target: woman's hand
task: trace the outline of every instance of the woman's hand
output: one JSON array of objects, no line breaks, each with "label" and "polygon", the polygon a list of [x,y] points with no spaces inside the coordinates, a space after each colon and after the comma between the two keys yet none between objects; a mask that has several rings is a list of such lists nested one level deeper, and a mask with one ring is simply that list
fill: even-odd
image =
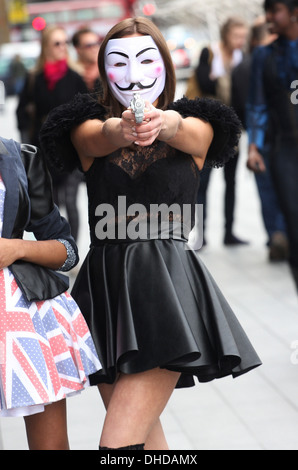
[{"label": "woman's hand", "polygon": [[254,144],[251,144],[249,148],[247,164],[247,168],[252,171],[256,173],[264,173],[266,170],[266,166],[263,159],[262,155],[259,152],[257,148]]},{"label": "woman's hand", "polygon": [[152,144],[156,139],[159,135],[164,125],[165,120],[164,117],[164,112],[161,110],[156,108],[148,102],[146,102],[146,106],[144,114],[143,122],[139,124],[136,123],[134,114],[131,109],[128,109],[123,112],[121,122],[120,124],[123,132],[123,136],[127,141],[132,142],[140,146],[148,146]]},{"label": "woman's hand", "polygon": [[9,266],[18,259],[19,259],[20,255],[20,241],[22,240],[16,239],[12,239],[0,238],[0,269],[2,269],[8,266]]},{"label": "woman's hand", "polygon": [[121,118],[112,117],[103,122],[99,120],[89,120],[76,127],[72,132],[71,136],[72,142],[77,151],[80,158],[83,170],[87,172],[93,162],[94,158],[106,156],[120,148],[127,147],[134,143],[143,146],[151,145],[160,133],[164,124],[164,112],[157,109],[147,101],[145,110],[144,119],[140,125],[136,123],[134,113],[129,108],[123,112]]}]

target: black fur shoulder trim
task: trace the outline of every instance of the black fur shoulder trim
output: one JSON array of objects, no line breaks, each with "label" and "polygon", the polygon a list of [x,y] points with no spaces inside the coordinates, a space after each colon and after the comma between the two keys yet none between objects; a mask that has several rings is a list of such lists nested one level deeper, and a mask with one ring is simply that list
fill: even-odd
[{"label": "black fur shoulder trim", "polygon": [[97,119],[104,120],[106,111],[104,107],[100,105],[96,98],[96,95],[84,94],[77,94],[71,102],[60,106],[51,111],[40,132],[40,143],[49,165],[59,172],[70,171],[80,167],[80,161],[77,153],[70,139],[70,133],[71,129],[89,119]]},{"label": "black fur shoulder trim", "polygon": [[223,104],[219,100],[204,98],[199,98],[191,100],[184,97],[170,105],[169,109],[175,110],[185,118],[191,116],[199,118],[211,124],[214,130],[214,137],[206,158],[205,166],[212,167],[221,167],[232,158],[235,156],[241,135],[242,129],[241,122],[233,109]]}]

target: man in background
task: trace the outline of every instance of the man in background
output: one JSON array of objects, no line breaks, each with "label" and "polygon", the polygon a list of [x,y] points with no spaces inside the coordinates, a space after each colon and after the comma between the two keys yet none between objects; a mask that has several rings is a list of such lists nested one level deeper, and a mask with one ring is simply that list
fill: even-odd
[{"label": "man in background", "polygon": [[79,66],[79,70],[90,92],[97,91],[101,90],[97,59],[100,46],[100,42],[98,34],[86,27],[79,30],[73,35],[72,42],[77,54],[77,65]]},{"label": "man in background", "polygon": [[249,140],[249,158],[251,167],[255,167],[260,171],[265,171],[266,167],[263,156],[265,145],[265,139],[268,134],[268,129],[271,137],[270,146],[270,160],[269,164],[278,198],[285,218],[289,240],[290,255],[289,262],[298,292],[298,184],[298,106],[291,98],[293,91],[292,87],[298,77],[298,0],[265,0],[264,7],[271,34],[277,34],[278,39],[265,47],[256,48],[253,54],[252,67],[247,109],[247,125]]}]

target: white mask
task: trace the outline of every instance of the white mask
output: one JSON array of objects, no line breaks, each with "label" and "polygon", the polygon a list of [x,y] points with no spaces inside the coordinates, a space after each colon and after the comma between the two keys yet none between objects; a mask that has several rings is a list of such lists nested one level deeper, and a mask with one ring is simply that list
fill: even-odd
[{"label": "white mask", "polygon": [[129,107],[131,99],[133,98],[133,93],[137,92],[141,95],[143,99],[153,103],[160,95],[164,89],[166,76],[165,66],[159,50],[151,36],[147,36],[113,39],[109,40],[106,46],[105,53],[105,69],[109,86],[115,98],[125,107]]}]

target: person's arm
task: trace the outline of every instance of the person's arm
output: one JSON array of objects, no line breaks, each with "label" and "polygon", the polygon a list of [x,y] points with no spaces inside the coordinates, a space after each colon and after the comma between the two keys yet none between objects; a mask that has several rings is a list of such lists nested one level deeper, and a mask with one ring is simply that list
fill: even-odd
[{"label": "person's arm", "polygon": [[156,139],[166,142],[171,146],[187,154],[192,155],[196,163],[200,169],[203,167],[205,159],[213,138],[213,130],[210,124],[194,117],[188,117],[184,118],[176,111],[172,110],[162,111],[151,106],[149,112],[145,113],[145,119],[141,125],[136,126],[136,143],[141,146],[150,145],[151,141]]},{"label": "person's arm", "polygon": [[54,240],[41,241],[17,239],[10,239],[0,238],[0,269],[9,266],[17,260],[21,260],[37,264],[55,270],[60,268],[66,260],[67,256],[67,251],[65,247],[61,242]]},{"label": "person's arm", "polygon": [[56,270],[68,271],[76,265],[79,260],[77,246],[71,234],[69,225],[65,218],[61,216],[58,208],[54,203],[52,193],[52,181],[43,154],[34,146],[21,144],[21,159],[26,173],[28,186],[27,188],[30,201],[30,217],[25,230],[34,234],[35,240],[25,240],[12,237],[11,239],[0,239],[0,266],[9,265],[18,260],[26,261]]},{"label": "person's arm", "polygon": [[104,122],[96,120],[89,120],[82,124],[72,131],[72,141],[80,157],[83,169],[87,170],[95,157],[105,156],[119,148],[125,147],[134,143],[140,146],[149,146],[157,139],[165,141],[171,146],[193,156],[198,166],[202,167],[213,137],[213,131],[211,125],[199,119],[190,117],[183,119],[179,113],[171,110],[165,111],[160,110],[147,103],[148,111],[145,113],[143,123],[136,124],[134,116],[131,110],[127,110],[122,114],[122,118],[111,118]]},{"label": "person's arm", "polygon": [[248,138],[249,144],[247,166],[250,170],[257,172],[264,172],[266,169],[262,155],[262,151],[264,146],[265,136],[268,126],[268,109],[266,100],[263,76],[264,65],[266,56],[267,48],[262,47],[256,49],[253,54],[252,67],[251,65],[250,84],[249,93],[246,108],[246,117]]},{"label": "person's arm", "polygon": [[71,140],[80,158],[83,170],[87,171],[96,157],[103,157],[122,147],[128,146],[133,142],[135,138],[132,134],[133,132],[130,125],[130,133],[131,137],[129,140],[123,135],[121,124],[122,118],[111,118],[104,122],[96,119],[88,120],[76,127],[71,132]]},{"label": "person's arm", "polygon": [[[166,128],[162,129],[162,113],[160,109],[156,115],[156,125],[150,129],[153,120],[144,122],[141,126],[148,124],[146,131],[150,133],[148,142],[141,142],[140,129],[138,124],[136,125],[133,113],[129,110],[124,111],[121,118],[113,118],[105,121],[106,110],[91,97],[80,95],[71,103],[59,107],[52,111],[43,127],[40,136],[43,150],[51,164],[63,171],[69,171],[78,166],[83,167],[84,172],[88,170],[95,158],[105,156],[121,147],[128,146],[136,142],[140,145],[150,145],[161,133],[159,138],[166,141],[171,145],[189,152],[200,160],[204,158],[205,149],[208,148],[205,165],[209,167],[221,167],[235,155],[242,129],[241,124],[234,111],[217,100],[203,99],[189,100],[185,97],[170,104],[164,115],[168,119]],[[171,120],[171,116],[178,116],[168,111],[177,111],[179,120]],[[191,137],[185,140],[185,128]],[[172,135],[169,134],[175,128],[180,130]],[[208,141],[212,140],[211,145],[208,147]],[[144,119],[148,119],[147,113]],[[212,139],[212,128],[214,135]],[[203,162],[199,161],[199,166]]]},{"label": "person's arm", "polygon": [[252,171],[256,173],[262,173],[266,171],[266,166],[263,157],[259,151],[255,143],[250,143],[248,151],[247,168]]},{"label": "person's arm", "polygon": [[[171,146],[183,152],[192,156],[196,164],[200,170],[203,168],[206,157],[214,136],[214,132],[211,124],[194,117],[181,118],[179,115],[179,125],[175,134],[174,132],[172,137],[166,138],[167,133],[169,128],[168,128],[160,133],[158,139],[166,141]],[[167,115],[166,122],[170,121]]]}]

